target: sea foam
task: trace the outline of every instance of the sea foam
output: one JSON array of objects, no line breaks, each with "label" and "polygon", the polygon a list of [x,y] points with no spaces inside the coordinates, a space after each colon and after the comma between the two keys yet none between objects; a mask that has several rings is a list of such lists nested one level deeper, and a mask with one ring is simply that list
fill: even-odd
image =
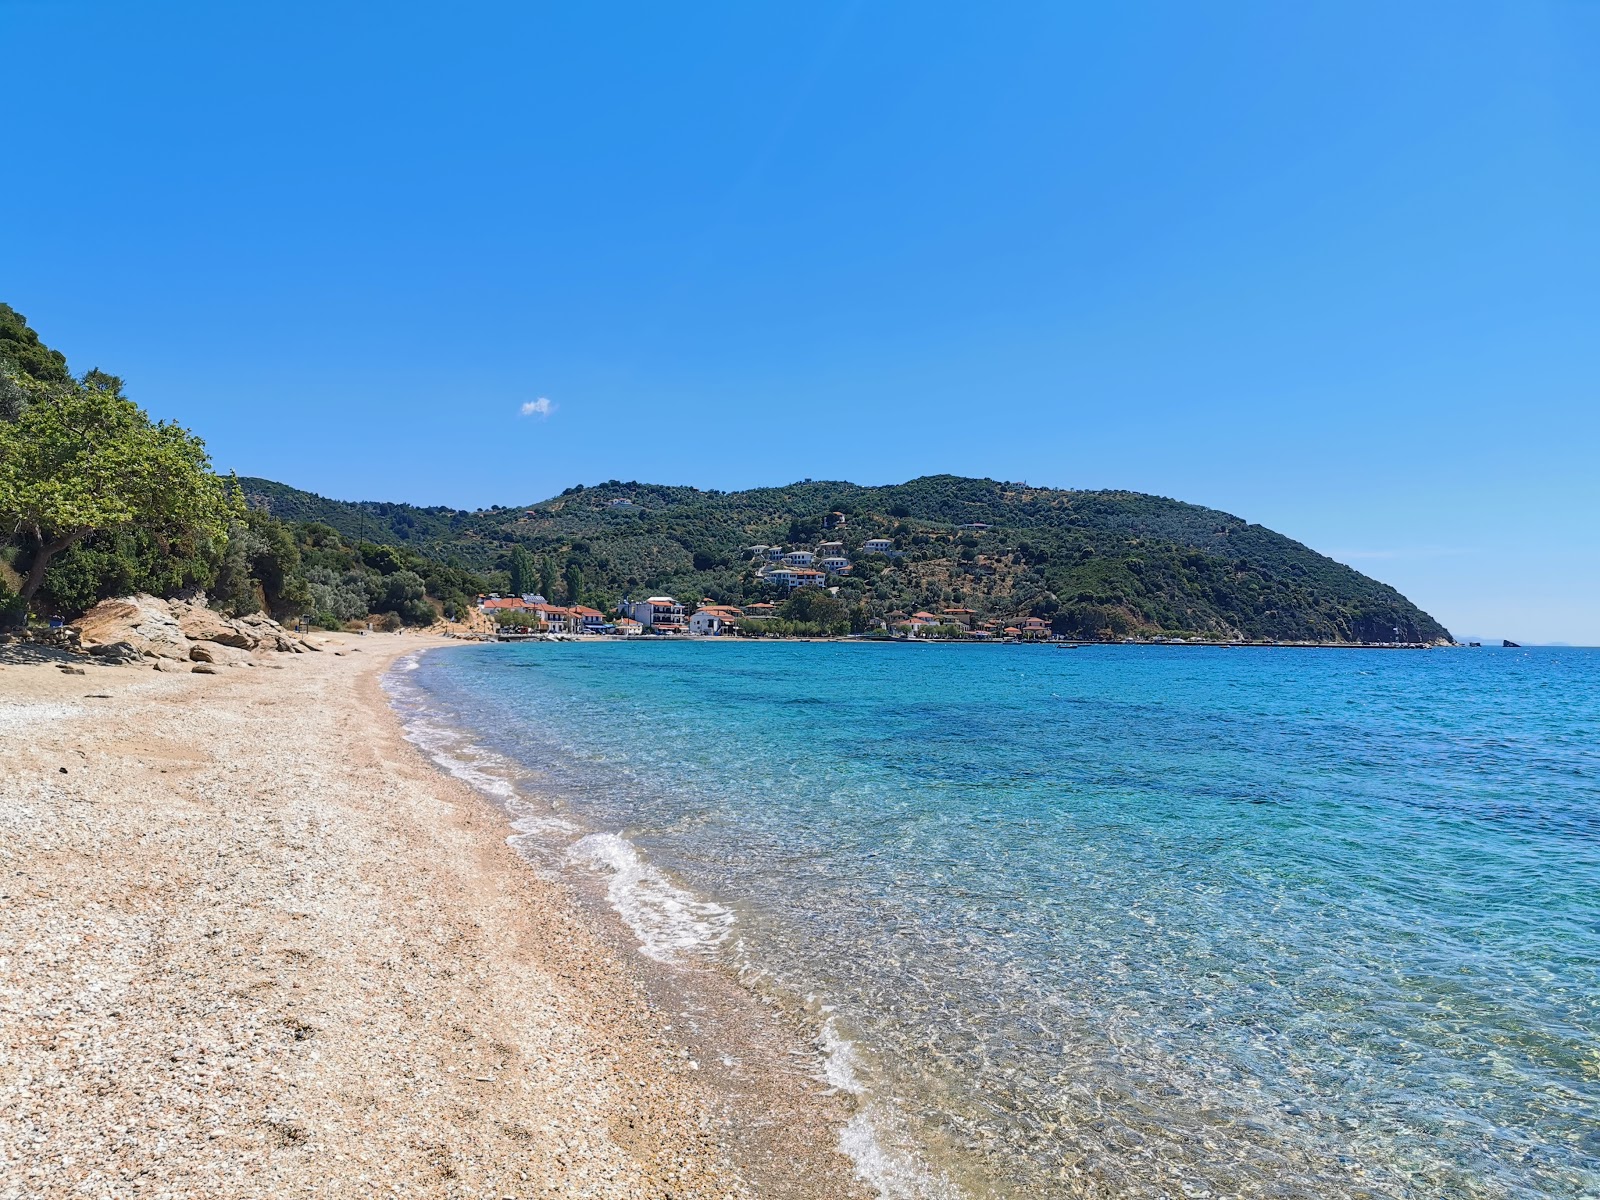
[{"label": "sea foam", "polygon": [[577,840],[567,852],[570,861],[607,874],[607,899],[641,943],[641,952],[659,961],[671,962],[710,952],[725,941],[735,921],[734,914],[724,906],[699,898],[671,881],[661,871],[643,859],[629,840],[615,833],[594,833]]}]

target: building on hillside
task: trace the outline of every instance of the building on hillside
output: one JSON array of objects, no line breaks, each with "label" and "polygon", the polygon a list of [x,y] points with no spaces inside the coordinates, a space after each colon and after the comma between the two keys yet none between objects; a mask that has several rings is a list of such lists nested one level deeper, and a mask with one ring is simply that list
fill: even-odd
[{"label": "building on hillside", "polygon": [[977,614],[976,610],[968,608],[952,608],[954,609],[943,610],[941,615],[951,623],[960,624],[970,631],[973,627]]},{"label": "building on hillside", "polygon": [[746,547],[744,551],[754,559],[765,559],[768,551],[773,548],[766,544],[758,544]]},{"label": "building on hillside", "polygon": [[684,606],[675,602],[671,596],[655,596],[642,601],[625,602],[624,609],[626,615],[639,622],[646,630],[661,633],[678,633],[683,631],[686,620]]},{"label": "building on hillside", "polygon": [[974,532],[985,532],[992,528],[991,524],[980,522],[970,522],[956,525],[958,530]]},{"label": "building on hillside", "polygon": [[643,634],[643,627],[640,622],[625,616],[619,618],[614,624],[616,634],[623,636],[637,636]]},{"label": "building on hillside", "polygon": [[785,553],[784,548],[780,545],[773,545],[766,547],[765,558],[770,562],[774,562],[782,560]]},{"label": "building on hillside", "polygon": [[832,555],[844,555],[844,544],[840,541],[829,541],[820,543],[815,547],[815,555],[820,558]]},{"label": "building on hillside", "polygon": [[816,557],[813,551],[804,549],[796,549],[783,555],[782,560],[788,565],[794,567],[809,567]]},{"label": "building on hillside", "polygon": [[766,576],[766,581],[780,587],[791,589],[807,586],[822,586],[826,577],[824,572],[807,567],[783,567],[769,571]]},{"label": "building on hillside", "polygon": [[835,511],[828,514],[824,519],[824,529],[841,529],[845,527],[847,523],[846,515],[843,512]]},{"label": "building on hillside", "polygon": [[851,569],[851,561],[842,555],[832,555],[820,559],[820,567],[829,574],[839,574],[848,573]]},{"label": "building on hillside", "polygon": [[778,605],[768,602],[758,602],[744,606],[744,618],[757,620],[770,619],[776,615]]},{"label": "building on hillside", "polygon": [[888,554],[892,552],[894,547],[892,539],[884,538],[875,538],[864,541],[863,552],[867,554]]},{"label": "building on hillside", "polygon": [[1048,639],[1051,635],[1051,629],[1048,623],[1037,617],[1030,617],[1018,623],[1018,636],[1027,639],[1035,640]]}]

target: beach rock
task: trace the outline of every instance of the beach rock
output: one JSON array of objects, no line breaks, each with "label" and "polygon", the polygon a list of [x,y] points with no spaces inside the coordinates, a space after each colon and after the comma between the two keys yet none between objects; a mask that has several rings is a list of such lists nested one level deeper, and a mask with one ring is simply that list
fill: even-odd
[{"label": "beach rock", "polygon": [[173,658],[159,657],[154,660],[153,668],[157,671],[172,673],[185,672],[189,669],[184,662]]},{"label": "beach rock", "polygon": [[88,650],[89,654],[103,662],[114,665],[124,665],[140,662],[144,656],[131,642],[119,641],[90,646]]},{"label": "beach rock", "polygon": [[170,606],[182,632],[193,641],[208,641],[248,650],[253,648],[258,640],[251,630],[211,609],[174,601]]},{"label": "beach rock", "polygon": [[85,646],[125,642],[147,656],[168,659],[187,660],[191,642],[184,634],[166,602],[152,595],[140,593],[134,596],[101,601],[71,625]]},{"label": "beach rock", "polygon": [[217,642],[197,642],[190,649],[190,659],[195,662],[224,666],[240,665],[251,661],[250,651],[226,644]]},{"label": "beach rock", "polygon": [[218,674],[218,667],[208,662],[195,662],[190,669],[192,673],[207,674]]},{"label": "beach rock", "polygon": [[59,670],[66,674],[81,675],[86,674],[86,670],[82,667],[72,665],[64,663],[57,664]]}]

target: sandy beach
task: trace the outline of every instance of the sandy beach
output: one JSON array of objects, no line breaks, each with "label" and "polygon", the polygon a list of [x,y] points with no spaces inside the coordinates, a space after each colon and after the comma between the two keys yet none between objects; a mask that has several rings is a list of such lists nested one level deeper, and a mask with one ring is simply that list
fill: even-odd
[{"label": "sandy beach", "polygon": [[71,675],[48,663],[0,665],[0,1197],[706,1197],[859,1195],[847,1160],[835,1151],[839,1117],[808,1065],[731,985],[715,1002],[739,1008],[752,1059],[742,1088],[701,1069],[690,1033],[673,1027],[671,999],[690,984],[642,961],[625,938],[530,869],[507,845],[503,814],[406,743],[378,683],[387,664],[433,638],[327,635],[323,651],[202,676],[91,664]]}]

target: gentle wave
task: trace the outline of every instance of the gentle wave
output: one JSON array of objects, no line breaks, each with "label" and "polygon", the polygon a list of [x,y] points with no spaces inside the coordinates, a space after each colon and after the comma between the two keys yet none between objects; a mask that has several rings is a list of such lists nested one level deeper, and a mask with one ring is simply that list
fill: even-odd
[{"label": "gentle wave", "polygon": [[[737,921],[733,911],[679,886],[645,858],[631,841],[617,832],[586,832],[582,825],[529,803],[512,779],[519,764],[483,746],[434,702],[411,676],[420,666],[420,652],[401,657],[382,682],[402,722],[403,734],[445,772],[467,784],[508,813],[515,833],[506,840],[543,875],[554,877],[563,863],[605,878],[607,902],[638,940],[641,953],[659,962],[675,964],[718,962]],[[910,1133],[891,1105],[871,1097],[861,1075],[857,1045],[843,1036],[825,1009],[816,1039],[827,1083],[852,1097],[856,1110],[841,1130],[838,1148],[852,1162],[855,1176],[882,1200],[963,1200],[959,1189],[924,1164]],[[764,976],[741,943],[735,956],[741,977]]]},{"label": "gentle wave", "polygon": [[734,914],[719,904],[699,898],[670,881],[663,873],[642,858],[631,842],[616,833],[594,833],[581,838],[566,851],[569,860],[608,875],[607,894],[609,902],[640,941],[642,953],[661,962],[676,962],[712,951],[726,940],[735,922]]}]

